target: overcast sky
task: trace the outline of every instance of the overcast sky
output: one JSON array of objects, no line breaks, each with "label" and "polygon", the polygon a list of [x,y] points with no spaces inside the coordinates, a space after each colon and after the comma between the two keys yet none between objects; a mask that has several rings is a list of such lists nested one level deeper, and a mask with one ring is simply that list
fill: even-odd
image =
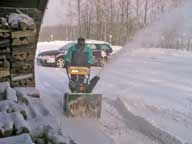
[{"label": "overcast sky", "polygon": [[43,26],[50,26],[59,25],[65,23],[66,19],[67,7],[67,1],[69,0],[49,0],[48,7],[48,9],[46,10],[43,22]]}]

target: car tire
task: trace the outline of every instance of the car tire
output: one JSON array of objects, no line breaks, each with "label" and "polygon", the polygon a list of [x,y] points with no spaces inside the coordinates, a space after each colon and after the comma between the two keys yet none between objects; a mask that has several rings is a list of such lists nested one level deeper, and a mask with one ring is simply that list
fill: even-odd
[{"label": "car tire", "polygon": [[56,65],[59,69],[60,68],[64,68],[65,62],[63,58],[59,58],[58,60],[57,58]]}]

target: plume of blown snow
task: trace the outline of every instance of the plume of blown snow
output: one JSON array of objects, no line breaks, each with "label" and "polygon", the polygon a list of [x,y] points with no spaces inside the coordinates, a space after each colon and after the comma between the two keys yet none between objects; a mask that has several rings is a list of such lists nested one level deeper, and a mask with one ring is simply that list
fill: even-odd
[{"label": "plume of blown snow", "polygon": [[170,39],[171,40],[176,39],[178,40],[183,37],[188,37],[192,39],[192,8],[191,10],[192,5],[192,1],[186,1],[182,6],[169,11],[161,16],[158,21],[155,22],[151,24],[141,31],[137,33],[132,41],[133,42],[128,42],[123,51],[132,48],[144,48],[159,47],[161,42],[164,40]]}]

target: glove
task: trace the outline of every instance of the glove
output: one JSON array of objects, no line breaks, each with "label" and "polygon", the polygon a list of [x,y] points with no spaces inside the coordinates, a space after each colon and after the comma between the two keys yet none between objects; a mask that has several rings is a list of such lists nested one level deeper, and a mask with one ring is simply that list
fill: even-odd
[{"label": "glove", "polygon": [[71,63],[69,62],[65,62],[65,65],[64,66],[66,69],[71,66]]}]

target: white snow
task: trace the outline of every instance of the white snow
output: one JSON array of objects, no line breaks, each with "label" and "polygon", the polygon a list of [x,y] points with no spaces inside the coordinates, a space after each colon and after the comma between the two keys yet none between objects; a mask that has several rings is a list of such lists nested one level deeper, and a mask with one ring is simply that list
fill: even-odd
[{"label": "white snow", "polygon": [[114,99],[120,98],[123,102],[128,110],[135,115],[143,118],[153,125],[160,128],[164,131],[167,132],[173,136],[175,136],[180,140],[184,142],[192,142],[192,137],[191,133],[192,125],[192,94],[191,96],[192,79],[191,75],[192,71],[191,65],[192,57],[192,52],[181,51],[151,48],[151,49],[134,48],[134,49],[123,50],[119,58],[114,60],[105,67],[101,77],[102,77],[100,82],[95,91],[95,92],[102,93],[105,97],[116,100]]},{"label": "white snow", "polygon": [[[138,144],[142,142],[145,144],[154,143],[160,144],[162,140],[171,144],[181,143],[179,141],[186,141],[191,142],[190,130],[192,129],[191,110],[191,102],[190,91],[191,83],[190,74],[192,70],[189,66],[192,59],[192,53],[184,51],[152,48],[151,49],[137,48],[126,49],[125,48],[115,55],[103,69],[100,82],[94,91],[97,93],[102,93],[104,97],[102,116],[100,121],[78,120],[67,119],[63,117],[62,104],[63,95],[68,89],[67,85],[68,81],[64,69],[36,66],[36,79],[37,85],[42,95],[41,99],[53,116],[55,116],[57,122],[65,131],[65,133],[80,143],[90,143],[92,138],[94,138],[95,143],[105,141],[109,144],[111,142],[110,137],[117,143],[122,144],[129,142]],[[122,111],[120,106],[116,100],[118,97],[126,107],[126,111]],[[100,70],[97,68],[92,68],[92,76],[96,74]],[[81,135],[81,129],[85,129],[85,133]],[[85,138],[89,133],[90,139]],[[49,47],[49,43],[44,45]]]},{"label": "white snow", "polygon": [[[116,144],[126,144],[127,142],[139,144],[142,143],[147,144],[151,143],[158,144],[162,141],[166,143],[174,144],[182,142],[192,142],[191,136],[192,122],[191,114],[192,108],[192,99],[191,95],[192,79],[191,75],[192,71],[191,65],[192,57],[192,52],[175,50],[154,48],[128,48],[122,49],[118,46],[114,46],[115,49],[120,50],[120,52],[114,55],[112,58],[102,71],[101,79],[95,90],[96,93],[102,93],[104,97],[102,116],[100,121],[75,120],[63,118],[62,109],[62,101],[64,92],[68,90],[67,82],[68,82],[64,69],[36,66],[36,78],[37,86],[43,96],[41,98],[51,113],[51,114],[55,116],[58,123],[65,131],[65,133],[80,143],[90,143],[94,136],[95,143],[105,141],[110,143],[110,136]],[[67,42],[52,42],[50,43],[40,43],[38,48],[55,46],[59,45]],[[125,105],[126,111],[122,109],[118,102],[116,102],[117,97]],[[100,70],[97,68],[92,68],[92,75],[95,75]],[[85,133],[81,135],[81,129],[85,129]],[[90,139],[86,139],[87,134],[89,134]]]},{"label": "white snow", "polygon": [[[100,120],[70,119],[64,117],[62,108],[63,104],[63,94],[68,91],[68,80],[64,69],[53,68],[36,65],[36,85],[41,94],[41,98],[32,102],[35,105],[29,107],[30,111],[35,111],[31,118],[31,127],[34,128],[36,126],[55,123],[65,135],[72,138],[79,144],[96,144],[100,143],[105,144],[128,144],[126,143],[135,144],[175,144],[192,143],[192,136],[191,132],[192,128],[192,75],[191,77],[192,69],[191,65],[192,57],[192,52],[154,48],[140,48],[146,43],[148,47],[153,42],[158,42],[161,37],[161,33],[167,26],[172,27],[176,20],[180,20],[179,16],[183,14],[178,11],[175,16],[175,19],[171,19],[171,23],[168,23],[170,17],[166,17],[166,21],[161,22],[161,26],[155,27],[159,22],[155,23],[152,28],[148,28],[136,36],[136,40],[127,47],[123,49],[118,46],[113,46],[114,51],[118,51],[104,68],[101,74],[101,79],[94,92],[103,94],[102,116]],[[55,50],[69,42],[64,41],[56,41],[52,42],[44,42],[38,44],[37,53],[48,50]],[[100,70],[97,68],[92,68],[92,76]],[[54,120],[47,118],[50,114]]]}]

